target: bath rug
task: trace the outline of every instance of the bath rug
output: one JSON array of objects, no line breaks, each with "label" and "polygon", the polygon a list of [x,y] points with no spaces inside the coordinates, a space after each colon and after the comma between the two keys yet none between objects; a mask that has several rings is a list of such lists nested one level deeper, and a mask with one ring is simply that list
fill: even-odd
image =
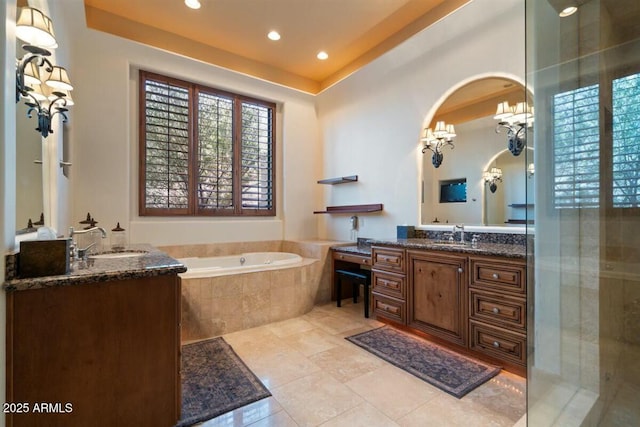
[{"label": "bath rug", "polygon": [[461,355],[418,337],[397,330],[387,325],[373,330],[347,337],[346,339],[394,365],[454,396],[460,398],[499,373],[501,368]]},{"label": "bath rug", "polygon": [[181,418],[176,427],[186,427],[215,417],[261,399],[271,396],[271,394],[251,370],[243,362],[227,342],[221,336],[208,340],[182,345],[181,361],[182,373],[182,405]]}]

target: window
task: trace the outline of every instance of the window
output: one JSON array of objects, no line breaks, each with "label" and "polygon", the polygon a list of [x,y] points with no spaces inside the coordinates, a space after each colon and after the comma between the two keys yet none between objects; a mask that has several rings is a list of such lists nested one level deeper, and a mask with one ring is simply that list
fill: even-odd
[{"label": "window", "polygon": [[[599,118],[600,111],[599,86],[594,85],[558,94],[553,97],[554,147],[554,200],[556,208],[599,207],[600,186],[611,185],[612,198],[606,201],[607,205],[616,208],[640,208],[640,121],[640,74],[632,74],[613,80],[611,85],[612,103],[611,113],[612,119],[612,145],[601,146]],[[600,172],[600,158],[611,158],[606,170],[612,173],[611,177],[604,182]],[[607,156],[601,156],[601,150],[607,150]]]},{"label": "window", "polygon": [[275,215],[275,131],[275,104],[147,72],[140,70],[140,192],[139,207],[140,215],[168,216],[173,215],[207,216],[214,215]]},{"label": "window", "polygon": [[590,86],[554,95],[553,102],[554,175],[554,203],[556,208],[597,207],[599,203],[600,186],[599,163],[600,159],[599,112],[599,85]]},{"label": "window", "polygon": [[612,155],[613,161],[613,207],[640,207],[640,73],[613,80],[613,151]]}]

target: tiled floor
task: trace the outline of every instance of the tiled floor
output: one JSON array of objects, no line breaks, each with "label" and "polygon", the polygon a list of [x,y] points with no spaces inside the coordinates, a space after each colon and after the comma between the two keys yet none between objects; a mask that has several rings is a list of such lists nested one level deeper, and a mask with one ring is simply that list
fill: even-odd
[{"label": "tiled floor", "polygon": [[204,423],[201,427],[228,426],[280,427],[297,426],[361,426],[365,427],[388,426],[513,426],[525,412],[525,380],[505,371],[459,400],[348,342],[344,337],[383,325],[362,315],[362,304],[352,305],[345,300],[342,309],[330,305],[316,307],[305,315],[285,321],[225,335],[225,339],[272,393],[271,397],[236,410]]}]

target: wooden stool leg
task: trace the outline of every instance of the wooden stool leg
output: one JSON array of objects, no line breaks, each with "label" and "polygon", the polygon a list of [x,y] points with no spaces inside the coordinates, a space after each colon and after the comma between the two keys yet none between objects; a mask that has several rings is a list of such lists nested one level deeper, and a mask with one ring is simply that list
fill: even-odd
[{"label": "wooden stool leg", "polygon": [[337,303],[337,307],[341,307],[341,288],[342,290],[341,283],[341,277],[342,276],[338,275],[336,283],[336,289]]}]

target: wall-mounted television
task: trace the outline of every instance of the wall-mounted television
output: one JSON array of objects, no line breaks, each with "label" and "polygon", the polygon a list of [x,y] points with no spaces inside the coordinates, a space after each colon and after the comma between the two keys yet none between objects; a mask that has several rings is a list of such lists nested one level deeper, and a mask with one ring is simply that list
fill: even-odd
[{"label": "wall-mounted television", "polygon": [[466,178],[460,178],[462,179],[446,180],[440,181],[440,203],[449,203],[466,202],[467,198],[467,185]]}]

